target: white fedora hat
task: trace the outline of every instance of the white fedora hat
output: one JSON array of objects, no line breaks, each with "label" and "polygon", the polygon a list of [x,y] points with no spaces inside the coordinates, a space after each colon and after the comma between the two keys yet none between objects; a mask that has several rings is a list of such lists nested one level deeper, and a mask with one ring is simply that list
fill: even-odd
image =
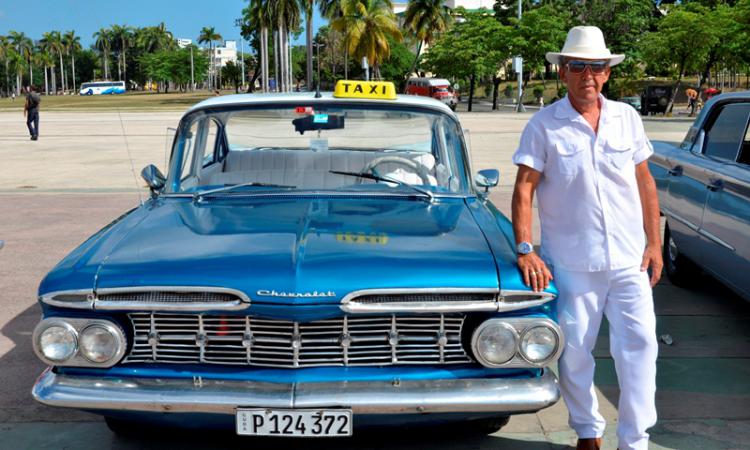
[{"label": "white fedora hat", "polygon": [[624,61],[625,55],[619,54],[612,54],[606,46],[602,32],[597,26],[576,26],[569,30],[563,49],[559,52],[550,52],[546,53],[546,57],[547,61],[553,64],[560,65],[563,57],[572,58],[592,59],[593,60],[608,59],[611,67]]}]

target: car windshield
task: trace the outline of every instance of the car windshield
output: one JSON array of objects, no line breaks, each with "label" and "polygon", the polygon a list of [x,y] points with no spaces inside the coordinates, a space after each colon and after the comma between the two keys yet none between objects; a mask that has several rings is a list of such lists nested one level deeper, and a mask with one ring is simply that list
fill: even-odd
[{"label": "car windshield", "polygon": [[467,191],[467,162],[458,123],[447,114],[421,109],[347,106],[332,103],[264,108],[197,111],[183,119],[175,144],[167,185],[167,193],[192,193],[198,195],[234,195],[270,191],[350,191],[433,195],[463,193]]}]

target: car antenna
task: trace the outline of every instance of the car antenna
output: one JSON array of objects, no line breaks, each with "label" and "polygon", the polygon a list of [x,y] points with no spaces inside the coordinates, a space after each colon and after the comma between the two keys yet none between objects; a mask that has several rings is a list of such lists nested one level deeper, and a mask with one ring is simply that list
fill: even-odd
[{"label": "car antenna", "polygon": [[320,89],[320,82],[319,80],[316,84],[316,92],[314,98],[320,98],[322,97]]},{"label": "car antenna", "polygon": [[138,182],[138,178],[135,171],[132,155],[129,148],[127,136],[125,132],[124,124],[122,118],[119,108],[117,110],[122,132],[122,136],[124,140],[125,145],[129,160],[130,161],[131,169],[135,181],[138,194],[139,200],[141,206],[144,204],[141,192],[141,188]]}]

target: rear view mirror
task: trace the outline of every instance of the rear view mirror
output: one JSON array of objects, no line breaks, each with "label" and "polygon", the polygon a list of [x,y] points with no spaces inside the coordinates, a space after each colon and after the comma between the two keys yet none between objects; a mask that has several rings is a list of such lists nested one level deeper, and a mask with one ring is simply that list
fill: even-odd
[{"label": "rear view mirror", "polygon": [[327,130],[336,129],[343,129],[345,125],[345,118],[343,115],[313,114],[298,118],[292,121],[296,131],[303,135],[305,131]]},{"label": "rear view mirror", "polygon": [[484,192],[488,192],[489,188],[497,186],[499,182],[499,171],[496,169],[487,169],[479,171],[476,177],[476,184],[480,187],[486,188]]},{"label": "rear view mirror", "polygon": [[141,172],[141,176],[146,182],[149,187],[153,198],[164,188],[166,181],[165,177],[155,165],[151,164],[143,168]]}]

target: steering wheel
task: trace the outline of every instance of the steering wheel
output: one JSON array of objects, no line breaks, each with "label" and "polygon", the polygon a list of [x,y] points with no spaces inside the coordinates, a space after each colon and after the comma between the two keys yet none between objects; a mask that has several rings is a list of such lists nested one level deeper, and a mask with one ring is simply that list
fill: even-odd
[{"label": "steering wheel", "polygon": [[388,163],[397,164],[408,168],[418,176],[422,180],[423,184],[428,185],[432,184],[427,171],[425,167],[421,164],[407,158],[399,156],[391,155],[376,158],[369,162],[361,171],[365,173],[371,173],[380,164]]}]

